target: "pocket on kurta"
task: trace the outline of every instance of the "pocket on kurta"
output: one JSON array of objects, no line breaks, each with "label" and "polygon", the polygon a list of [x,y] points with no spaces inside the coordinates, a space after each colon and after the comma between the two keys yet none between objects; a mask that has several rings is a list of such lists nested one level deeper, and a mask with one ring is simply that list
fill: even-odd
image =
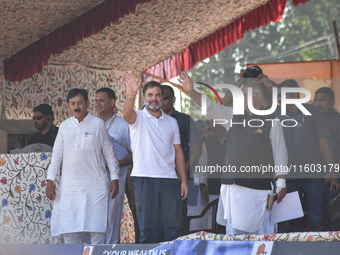
[{"label": "pocket on kurta", "polygon": [[83,139],[82,144],[82,149],[91,150],[93,150],[94,142],[94,135],[88,134],[86,134]]}]

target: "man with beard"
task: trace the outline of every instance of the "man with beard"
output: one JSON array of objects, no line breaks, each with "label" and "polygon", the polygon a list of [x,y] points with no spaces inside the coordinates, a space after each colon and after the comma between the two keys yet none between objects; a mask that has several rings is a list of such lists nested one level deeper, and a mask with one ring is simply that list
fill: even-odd
[{"label": "man with beard", "polygon": [[[182,215],[181,199],[186,199],[188,192],[188,187],[185,169],[184,155],[181,147],[179,130],[178,125],[175,119],[165,114],[161,109],[163,102],[163,93],[161,85],[157,82],[153,81],[147,83],[143,89],[143,100],[146,107],[142,110],[133,110],[134,102],[135,97],[140,86],[136,81],[133,73],[125,73],[124,78],[128,91],[128,95],[123,108],[124,117],[130,127],[131,145],[133,156],[133,168],[131,176],[133,177],[138,223],[140,227],[140,243],[155,243],[173,240],[181,235]],[[179,186],[178,178],[180,179],[181,185]]]},{"label": "man with beard", "polygon": [[[67,105],[73,117],[62,122],[54,145],[51,163],[48,169],[46,195],[50,200],[54,200],[53,211],[51,221],[51,230],[52,236],[64,235],[65,243],[80,243],[80,236],[84,233],[90,233],[91,239],[91,244],[103,244],[105,241],[105,236],[107,224],[107,211],[109,186],[112,200],[118,193],[119,167],[112,144],[103,120],[90,114],[87,110],[89,106],[88,93],[83,89],[71,89],[67,97]],[[62,165],[62,173],[59,190],[56,194],[54,180]],[[106,172],[106,163],[110,171],[111,183],[109,183]]]},{"label": "man with beard", "polygon": [[34,123],[37,130],[38,131],[28,139],[27,144],[28,145],[38,143],[46,144],[52,147],[53,147],[54,143],[56,137],[58,132],[58,128],[53,124],[54,119],[54,115],[51,106],[47,104],[40,104],[33,109],[34,114],[33,117]]}]

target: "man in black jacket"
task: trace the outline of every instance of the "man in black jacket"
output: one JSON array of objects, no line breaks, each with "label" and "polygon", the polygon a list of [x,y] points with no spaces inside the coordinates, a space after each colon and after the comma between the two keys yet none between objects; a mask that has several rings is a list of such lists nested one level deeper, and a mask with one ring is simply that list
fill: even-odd
[{"label": "man in black jacket", "polygon": [[[276,119],[272,116],[260,116],[251,113],[247,104],[248,93],[252,92],[252,102],[254,109],[258,110],[262,109],[263,86],[253,79],[248,79],[243,88],[243,92],[245,100],[245,111],[244,115],[233,115],[233,108],[216,104],[211,100],[207,99],[207,116],[216,119],[225,119],[229,121],[224,125],[228,131],[226,146],[226,161],[225,166],[233,170],[226,173],[225,177],[222,181],[221,192],[218,210],[218,223],[226,226],[226,234],[268,234],[276,232],[275,226],[270,224],[270,210],[266,209],[268,194],[272,192],[271,184],[273,177],[277,177],[276,186],[276,191],[278,194],[277,202],[281,202],[286,193],[285,184],[285,177],[286,172],[282,170],[287,165],[287,153],[281,124],[277,121],[266,121],[266,119]],[[190,91],[190,95],[197,104],[201,105],[201,95],[194,90],[194,86],[187,74],[183,72],[180,76],[180,80],[186,92]],[[272,170],[265,172],[262,166],[271,167],[277,171]],[[251,169],[259,169],[259,172],[250,173]]]}]

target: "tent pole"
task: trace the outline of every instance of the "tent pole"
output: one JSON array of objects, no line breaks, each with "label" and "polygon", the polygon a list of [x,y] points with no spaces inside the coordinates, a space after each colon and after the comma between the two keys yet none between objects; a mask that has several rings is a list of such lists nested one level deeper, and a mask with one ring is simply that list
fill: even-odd
[{"label": "tent pole", "polygon": [[336,47],[338,55],[338,59],[340,59],[340,45],[338,32],[337,27],[336,21],[333,21],[333,26],[335,38],[336,43]]}]

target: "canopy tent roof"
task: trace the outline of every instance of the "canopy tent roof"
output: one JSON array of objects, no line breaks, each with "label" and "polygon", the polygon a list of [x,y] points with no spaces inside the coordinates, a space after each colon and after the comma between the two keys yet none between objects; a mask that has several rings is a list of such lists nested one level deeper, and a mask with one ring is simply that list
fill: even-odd
[{"label": "canopy tent roof", "polygon": [[[163,0],[92,0],[76,1],[56,0],[28,0],[24,1],[16,0],[7,1],[0,0],[0,11],[5,14],[0,17],[1,26],[0,31],[0,55],[6,59],[4,73],[7,80],[17,81],[31,77],[36,73],[41,71],[43,64],[78,64],[100,68],[107,68],[119,70],[135,70],[144,71],[153,67],[153,74],[156,64],[165,72],[174,76],[180,71],[190,68],[196,63],[222,50],[230,44],[242,38],[245,32],[261,25],[265,25],[272,21],[278,21],[281,17],[287,0],[179,0],[175,1]],[[295,5],[308,0],[292,0]],[[164,59],[168,62],[167,72],[165,68]]]},{"label": "canopy tent roof", "polygon": [[57,28],[62,26],[91,9],[98,4],[105,0],[84,0],[80,1],[72,0],[14,0],[10,1],[6,0],[0,0],[0,25],[0,56],[5,58],[9,57],[15,53],[51,32]]}]

